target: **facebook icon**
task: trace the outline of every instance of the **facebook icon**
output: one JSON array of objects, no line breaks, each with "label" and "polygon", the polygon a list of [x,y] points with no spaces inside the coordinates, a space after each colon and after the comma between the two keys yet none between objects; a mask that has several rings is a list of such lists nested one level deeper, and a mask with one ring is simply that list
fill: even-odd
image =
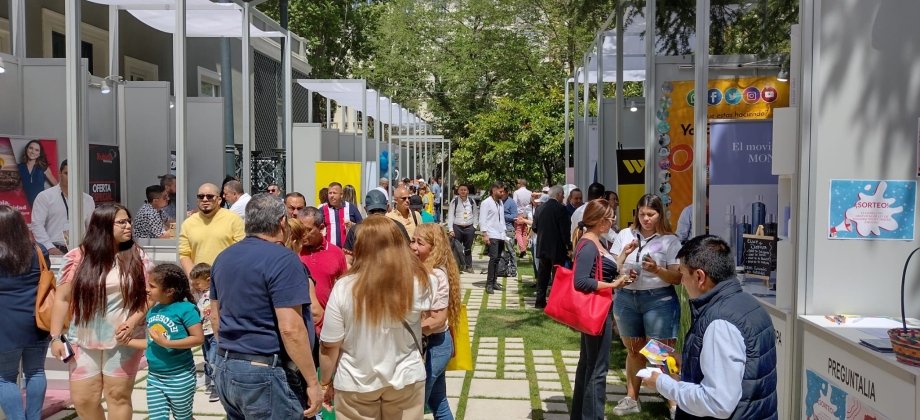
[{"label": "facebook icon", "polygon": [[722,101],[723,96],[721,91],[715,88],[708,89],[707,99],[708,105],[712,106],[717,105]]}]

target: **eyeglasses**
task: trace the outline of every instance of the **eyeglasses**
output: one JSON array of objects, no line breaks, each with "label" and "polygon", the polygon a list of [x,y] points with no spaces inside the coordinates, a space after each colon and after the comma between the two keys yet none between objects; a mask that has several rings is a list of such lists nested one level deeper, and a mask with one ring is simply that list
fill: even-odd
[{"label": "eyeglasses", "polygon": [[206,200],[211,201],[209,200],[214,200],[217,196],[213,194],[198,194],[197,197],[200,200]]},{"label": "eyeglasses", "polygon": [[131,219],[118,219],[120,220],[115,220],[114,223],[115,225],[123,227],[131,224]]}]

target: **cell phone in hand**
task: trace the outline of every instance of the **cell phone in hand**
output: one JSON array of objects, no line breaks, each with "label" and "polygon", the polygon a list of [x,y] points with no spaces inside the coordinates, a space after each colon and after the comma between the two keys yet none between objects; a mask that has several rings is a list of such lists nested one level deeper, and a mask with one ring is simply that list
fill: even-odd
[{"label": "cell phone in hand", "polygon": [[68,363],[74,358],[75,354],[71,345],[67,340],[66,336],[62,335],[61,337],[61,341],[64,347],[64,356],[61,362]]}]

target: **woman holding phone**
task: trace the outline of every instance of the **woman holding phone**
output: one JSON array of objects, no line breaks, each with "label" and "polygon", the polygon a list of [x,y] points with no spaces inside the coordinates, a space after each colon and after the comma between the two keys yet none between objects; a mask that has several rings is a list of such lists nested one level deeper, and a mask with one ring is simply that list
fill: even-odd
[{"label": "woman holding phone", "polygon": [[[646,358],[639,352],[650,339],[656,339],[671,347],[675,347],[680,318],[680,305],[674,286],[680,283],[681,277],[677,255],[681,247],[679,239],[674,235],[669,222],[664,213],[664,206],[659,196],[648,194],[641,197],[636,206],[636,219],[632,227],[620,231],[610,251],[617,259],[625,256],[625,263],[635,274],[636,280],[617,293],[614,304],[614,314],[621,338],[628,352],[626,363],[627,396],[620,400],[613,413],[619,416],[641,412],[641,408],[638,402],[640,379],[635,374],[646,365]],[[676,406],[671,402],[672,414]]]}]

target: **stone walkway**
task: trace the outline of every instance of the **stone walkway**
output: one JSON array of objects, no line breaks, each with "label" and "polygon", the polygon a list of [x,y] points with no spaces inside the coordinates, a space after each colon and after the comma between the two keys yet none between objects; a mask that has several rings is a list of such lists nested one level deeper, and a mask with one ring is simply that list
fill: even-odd
[{"label": "stone walkway", "polygon": [[[478,337],[478,347],[472,349],[474,360],[474,371],[455,371],[447,373],[447,390],[449,403],[458,420],[522,420],[542,417],[546,420],[569,419],[569,410],[564,389],[571,390],[579,355],[577,351],[526,350],[522,337]],[[471,345],[477,342],[475,333],[479,315],[482,310],[533,308],[533,298],[521,298],[520,287],[534,281],[530,276],[524,276],[520,279],[505,279],[505,290],[491,295],[484,294],[485,276],[477,273],[486,268],[487,261],[479,257],[474,257],[474,271],[478,274],[463,274],[461,288],[465,297],[468,290],[470,295],[465,300],[468,310]],[[209,403],[205,393],[199,389],[194,400],[195,419],[202,420],[225,418],[220,402]],[[610,370],[607,377],[607,401],[617,401],[625,396],[625,372]],[[146,371],[143,371],[133,394],[135,419],[146,419]],[[73,410],[66,410],[50,418],[57,420],[69,420],[77,417]],[[661,401],[660,397],[643,389],[640,400],[644,402]],[[456,416],[461,401],[465,402],[464,416]],[[202,361],[200,356],[196,356],[196,363]],[[433,418],[429,413],[424,419]],[[521,262],[529,265],[529,259]]]}]

